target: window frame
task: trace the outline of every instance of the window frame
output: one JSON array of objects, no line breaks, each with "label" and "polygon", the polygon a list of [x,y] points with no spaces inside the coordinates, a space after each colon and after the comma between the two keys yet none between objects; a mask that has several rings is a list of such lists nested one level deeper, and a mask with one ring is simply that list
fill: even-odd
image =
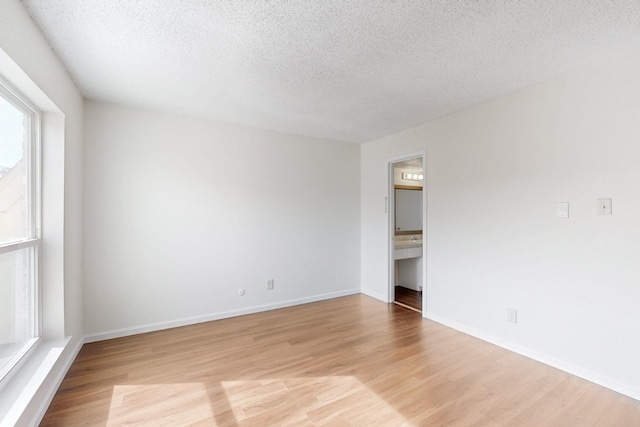
[{"label": "window frame", "polygon": [[25,115],[28,121],[26,132],[27,142],[24,153],[27,182],[27,234],[25,238],[13,241],[0,242],[0,255],[31,248],[31,266],[30,277],[32,281],[30,290],[32,295],[31,308],[33,315],[32,319],[33,337],[11,358],[9,363],[0,369],[0,389],[4,385],[24,360],[26,355],[30,353],[41,339],[43,330],[42,319],[42,264],[41,260],[42,244],[41,225],[42,221],[41,144],[41,115],[37,108],[24,96],[15,89],[0,76],[0,95],[3,99]]}]

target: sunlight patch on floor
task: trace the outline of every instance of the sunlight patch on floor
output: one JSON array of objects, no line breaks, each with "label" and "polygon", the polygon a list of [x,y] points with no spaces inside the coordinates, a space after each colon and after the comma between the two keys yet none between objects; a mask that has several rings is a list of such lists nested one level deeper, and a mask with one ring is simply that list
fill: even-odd
[{"label": "sunlight patch on floor", "polygon": [[[213,419],[213,414],[210,403],[209,395],[203,383],[180,383],[172,384],[114,385],[107,427],[129,425],[154,427],[161,425],[171,426],[188,425]],[[153,414],[150,418],[149,414]]]},{"label": "sunlight patch on floor", "polygon": [[400,426],[409,424],[405,418],[357,379],[350,376],[231,381],[221,382],[238,425],[310,425],[351,425],[355,426],[368,425]]},{"label": "sunlight patch on floor", "polygon": [[111,427],[126,425],[147,426],[174,426],[195,424],[214,426],[311,425],[320,426],[343,425],[360,426],[364,425],[403,426],[411,425],[403,416],[353,376],[330,376],[324,377],[226,381],[208,386],[204,383],[115,385],[113,390],[107,425]]}]

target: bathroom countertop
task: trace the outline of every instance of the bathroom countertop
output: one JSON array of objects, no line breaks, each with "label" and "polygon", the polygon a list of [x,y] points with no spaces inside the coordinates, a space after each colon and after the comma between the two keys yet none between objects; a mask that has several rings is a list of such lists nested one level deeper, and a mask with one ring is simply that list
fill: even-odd
[{"label": "bathroom countertop", "polygon": [[396,239],[394,243],[394,248],[397,249],[405,249],[409,248],[422,247],[424,241],[420,240],[415,241],[409,240],[398,240]]}]

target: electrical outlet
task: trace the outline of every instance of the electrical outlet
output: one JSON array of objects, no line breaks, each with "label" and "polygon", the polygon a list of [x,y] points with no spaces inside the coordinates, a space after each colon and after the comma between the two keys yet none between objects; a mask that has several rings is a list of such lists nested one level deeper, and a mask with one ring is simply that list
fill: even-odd
[{"label": "electrical outlet", "polygon": [[598,199],[598,204],[597,202],[598,209],[597,213],[599,214],[597,215],[612,215],[612,199],[610,198],[601,198],[603,199]]},{"label": "electrical outlet", "polygon": [[507,321],[513,323],[517,323],[517,310],[515,309],[507,309]]},{"label": "electrical outlet", "polygon": [[567,202],[563,202],[561,203],[557,203],[557,209],[556,216],[559,218],[568,218],[569,216],[569,203]]},{"label": "electrical outlet", "polygon": [[266,289],[269,290],[273,290],[274,288],[274,279],[268,279],[267,282]]}]

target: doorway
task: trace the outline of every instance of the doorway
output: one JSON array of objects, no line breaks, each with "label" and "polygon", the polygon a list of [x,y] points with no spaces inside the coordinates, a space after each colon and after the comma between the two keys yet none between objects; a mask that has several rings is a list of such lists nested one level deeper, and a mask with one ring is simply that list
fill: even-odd
[{"label": "doorway", "polygon": [[425,154],[421,153],[407,156],[403,158],[393,160],[389,162],[389,247],[389,301],[415,311],[422,313],[426,303],[426,276],[426,238],[426,200],[424,196],[425,170]]}]

